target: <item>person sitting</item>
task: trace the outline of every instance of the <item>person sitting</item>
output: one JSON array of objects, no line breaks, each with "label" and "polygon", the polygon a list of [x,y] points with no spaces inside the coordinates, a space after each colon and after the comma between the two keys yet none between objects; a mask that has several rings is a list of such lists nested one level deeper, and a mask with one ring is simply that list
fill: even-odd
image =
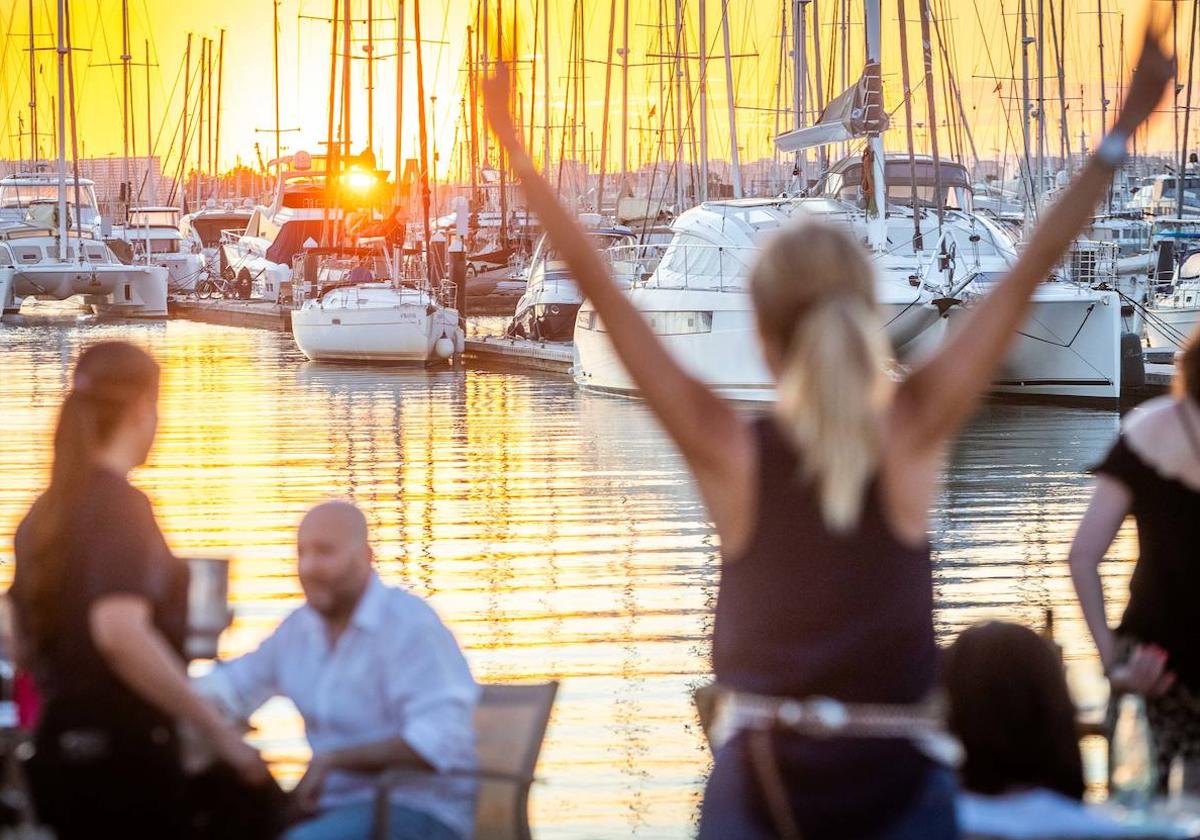
[{"label": "person sitting", "polygon": [[1125,836],[1129,829],[1083,805],[1084,780],[1074,710],[1057,650],[1048,641],[1026,627],[1004,622],[987,622],[966,629],[947,650],[943,665],[943,680],[948,706],[948,727],[964,746],[965,760],[960,769],[961,790],[957,805],[959,823],[965,834],[993,838],[1100,837]]},{"label": "person sitting", "polygon": [[289,840],[351,839],[369,837],[373,826],[374,774],[396,766],[410,766],[419,772],[395,789],[390,801],[389,837],[395,840],[456,840],[470,836],[473,823],[475,782],[468,776],[477,766],[472,719],[480,691],[452,634],[425,601],[402,589],[385,585],[373,570],[367,523],[361,511],[351,503],[332,501],[316,506],[304,516],[298,531],[298,573],[307,603],[292,612],[255,651],[215,666],[198,684],[231,714],[247,716],[274,695],[290,698],[302,715],[313,756],[306,772],[292,793],[293,803],[304,819],[284,836]]}]

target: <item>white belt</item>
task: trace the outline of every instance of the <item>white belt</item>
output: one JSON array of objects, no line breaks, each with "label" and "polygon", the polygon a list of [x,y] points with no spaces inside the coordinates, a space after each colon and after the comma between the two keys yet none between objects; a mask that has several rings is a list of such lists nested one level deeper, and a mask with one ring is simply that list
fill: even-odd
[{"label": "white belt", "polygon": [[907,705],[851,704],[820,696],[802,699],[775,697],[721,690],[716,701],[716,711],[708,734],[715,748],[719,748],[742,730],[784,730],[814,737],[895,738],[911,740],[919,750],[934,761],[952,767],[961,763],[963,751],[958,741],[944,729],[941,712],[934,704]]}]

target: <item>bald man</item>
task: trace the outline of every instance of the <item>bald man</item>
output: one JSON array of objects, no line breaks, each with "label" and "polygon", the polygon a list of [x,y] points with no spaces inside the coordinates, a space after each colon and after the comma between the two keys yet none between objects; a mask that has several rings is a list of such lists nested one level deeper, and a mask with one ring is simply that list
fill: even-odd
[{"label": "bald man", "polygon": [[462,840],[472,833],[475,785],[461,773],[476,768],[472,720],[479,690],[454,638],[427,603],[403,589],[385,586],[374,572],[367,523],[360,509],[347,502],[326,502],[307,512],[298,531],[298,574],[307,603],[291,613],[257,650],[217,667],[199,683],[233,713],[246,717],[272,696],[288,696],[301,713],[313,755],[309,768],[293,792],[293,800],[306,819],[286,834],[286,840],[366,840],[372,835],[374,776],[385,768],[407,764],[426,771],[394,791],[388,833],[393,840]]}]

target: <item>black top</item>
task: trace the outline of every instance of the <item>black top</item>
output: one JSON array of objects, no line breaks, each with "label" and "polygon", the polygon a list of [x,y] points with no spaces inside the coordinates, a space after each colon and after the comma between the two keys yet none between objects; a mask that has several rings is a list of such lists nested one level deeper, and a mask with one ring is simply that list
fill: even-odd
[{"label": "black top", "polygon": [[1121,435],[1104,460],[1093,470],[1119,480],[1132,494],[1131,512],[1137,522],[1139,555],[1130,583],[1130,597],[1118,630],[1143,642],[1159,645],[1169,653],[1167,668],[1175,672],[1180,682],[1194,689],[1200,689],[1200,648],[1195,609],[1200,597],[1200,493],[1176,479],[1164,477],[1138,455]]},{"label": "black top", "polygon": [[[130,594],[146,598],[153,607],[153,623],[181,657],[186,629],[187,566],[170,552],[155,521],[148,498],[119,475],[99,467],[91,472],[77,496],[79,503],[70,518],[66,544],[69,552],[68,572],[59,583],[60,629],[55,639],[32,662],[33,675],[44,702],[42,723],[55,728],[98,727],[125,732],[146,732],[169,723],[168,718],[131,690],[111,669],[93,643],[88,617],[91,605],[107,595]],[[16,568],[11,593],[19,628],[28,627],[29,604],[25,590],[31,566],[39,561],[31,553],[31,519],[38,514],[39,500],[18,528],[15,539]]]},{"label": "black top", "polygon": [[[848,702],[906,704],[922,701],[933,690],[938,656],[932,619],[933,599],[930,548],[901,543],[887,523],[876,480],[870,484],[859,524],[843,535],[829,531],[824,522],[815,488],[798,476],[797,454],[773,419],[762,418],[753,425],[759,456],[758,501],[755,528],[743,555],[724,561],[715,621],[714,668],[718,683],[727,688],[766,695],[795,697],[828,696]],[[855,778],[856,803],[903,804],[906,792],[915,792],[929,765],[907,740],[803,739],[807,745],[789,773],[801,786],[814,784],[831,773]]]}]

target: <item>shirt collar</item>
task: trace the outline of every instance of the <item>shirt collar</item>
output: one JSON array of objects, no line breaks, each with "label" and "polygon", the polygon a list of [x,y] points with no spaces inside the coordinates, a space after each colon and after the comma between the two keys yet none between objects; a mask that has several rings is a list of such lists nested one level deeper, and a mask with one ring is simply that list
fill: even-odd
[{"label": "shirt collar", "polygon": [[370,632],[376,629],[382,624],[387,603],[387,588],[382,582],[376,573],[372,571],[363,593],[351,617],[349,625]]}]

